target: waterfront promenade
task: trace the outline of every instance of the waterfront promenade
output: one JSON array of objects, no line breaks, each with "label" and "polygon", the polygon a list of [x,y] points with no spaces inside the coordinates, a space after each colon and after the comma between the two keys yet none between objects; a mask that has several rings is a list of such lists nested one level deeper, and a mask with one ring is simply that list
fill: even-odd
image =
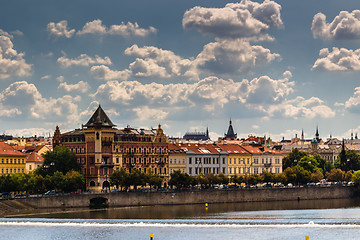
[{"label": "waterfront promenade", "polygon": [[353,192],[352,187],[337,186],[331,187],[304,187],[282,188],[245,189],[225,190],[180,191],[146,192],[122,192],[108,193],[78,194],[62,195],[44,196],[30,197],[11,200],[2,200],[5,201],[14,201],[21,205],[36,209],[49,208],[74,208],[89,207],[91,201],[95,199],[99,199],[105,203],[110,207],[146,206],[159,205],[173,205],[215,203],[259,202],[274,201],[308,200],[323,199],[332,199],[349,198],[353,196]]}]

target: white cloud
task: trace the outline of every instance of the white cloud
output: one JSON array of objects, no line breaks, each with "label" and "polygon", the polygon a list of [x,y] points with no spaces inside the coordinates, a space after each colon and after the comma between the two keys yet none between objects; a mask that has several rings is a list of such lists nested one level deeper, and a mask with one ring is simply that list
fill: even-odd
[{"label": "white cloud", "polygon": [[354,91],[353,97],[352,95],[345,103],[345,108],[352,112],[359,113],[360,111],[360,87],[356,87]]},{"label": "white cloud", "polygon": [[67,20],[63,20],[57,23],[52,22],[48,23],[47,28],[48,31],[51,36],[57,37],[61,37],[70,38],[74,35],[76,30],[74,29],[69,30],[68,26],[66,25],[68,24]]},{"label": "white cloud", "polygon": [[118,35],[125,36],[127,37],[132,35],[140,37],[145,37],[150,34],[153,33],[157,33],[157,29],[151,26],[150,25],[149,29],[140,28],[137,22],[133,23],[129,22],[125,24],[123,21],[120,25],[111,25],[109,31],[108,29],[108,34],[113,35]]},{"label": "white cloud", "polygon": [[126,80],[130,77],[149,77],[172,78],[187,78],[193,80],[199,80],[199,74],[215,74],[232,75],[240,73],[245,73],[256,67],[259,67],[268,64],[276,59],[280,59],[280,55],[275,53],[271,53],[269,49],[264,48],[261,46],[252,46],[246,41],[237,39],[235,40],[221,40],[205,45],[201,53],[194,59],[185,59],[168,50],[164,50],[153,46],[138,47],[136,44],[126,49],[124,54],[137,57],[134,62],[130,63],[128,68],[121,71],[111,70],[105,65],[91,67],[91,72],[94,77],[99,79],[110,80],[119,79]]},{"label": "white cloud", "polygon": [[80,81],[78,83],[74,84],[69,84],[65,82],[61,82],[58,87],[60,89],[62,89],[66,91],[66,92],[77,91],[84,93],[89,91],[88,90],[90,89],[90,85],[86,82]]},{"label": "white cloud", "polygon": [[31,70],[32,64],[27,64],[24,58],[24,53],[18,53],[14,48],[13,44],[11,40],[11,36],[5,32],[1,30],[0,35],[0,79],[5,79],[14,76],[22,77],[31,75]]},{"label": "white cloud", "polygon": [[331,52],[326,48],[321,49],[319,53],[319,57],[314,64],[312,68],[313,70],[336,71],[360,71],[360,49],[353,50],[349,49],[333,47]]},{"label": "white cloud", "polygon": [[64,80],[64,76],[60,76],[55,79],[59,82],[63,82]]},{"label": "white cloud", "polygon": [[45,75],[40,78],[42,80],[46,80],[51,78],[51,75]]},{"label": "white cloud", "polygon": [[73,59],[70,59],[65,56],[63,56],[57,59],[57,61],[62,67],[67,68],[73,66],[73,65],[78,66],[83,66],[98,65],[102,64],[103,65],[111,65],[112,63],[109,57],[105,56],[107,57],[102,58],[97,55],[94,56],[96,57],[91,57],[86,54],[81,54],[81,55]]},{"label": "white cloud", "polygon": [[[273,80],[265,76],[249,81],[245,79],[239,82],[236,82],[230,79],[226,80],[215,77],[209,77],[191,84],[184,83],[170,84],[165,84],[153,83],[145,84],[135,81],[126,81],[122,82],[114,81],[108,81],[107,83],[100,85],[93,97],[101,102],[112,104],[117,106],[122,105],[126,108],[132,109],[146,106],[152,109],[158,109],[170,114],[178,114],[179,112],[188,110],[189,115],[191,111],[199,114],[200,111],[208,114],[216,113],[229,106],[246,109],[250,111],[257,111],[262,115],[273,104],[280,104],[284,102],[287,95],[292,92],[294,83],[287,79]],[[257,109],[259,105],[263,106],[263,109]]]},{"label": "white cloud", "polygon": [[210,8],[198,7],[198,6],[186,11],[183,17],[183,27],[187,29],[196,29],[202,33],[213,35],[217,37],[224,38],[230,37],[235,38],[263,37],[266,30],[273,26],[280,27],[283,25],[280,14],[281,6],[274,1],[266,0],[261,4],[247,0],[243,0],[239,3],[229,3],[223,8]]},{"label": "white cloud", "polygon": [[313,34],[314,38],[319,38],[323,40],[360,40],[360,10],[355,10],[350,13],[346,11],[341,11],[334,19],[331,23],[326,23],[326,16],[322,13],[318,13],[314,16],[311,29]]},{"label": "white cloud", "polygon": [[48,137],[49,135],[52,136],[54,131],[54,129],[36,128],[27,128],[25,129],[12,129],[6,130],[6,134],[13,135],[11,136],[26,137],[37,136],[41,136]]},{"label": "white cloud", "polygon": [[127,80],[131,75],[131,71],[127,69],[126,69],[122,71],[114,71],[110,69],[106,66],[105,65],[101,65],[99,66],[95,66],[91,67],[90,71],[92,76],[98,79],[109,80],[119,79],[122,80]]},{"label": "white cloud", "polygon": [[202,51],[194,61],[197,69],[207,72],[218,74],[228,74],[245,73],[258,66],[263,66],[276,59],[280,59],[280,55],[275,53],[271,53],[269,49],[264,48],[261,46],[253,46],[249,44],[249,42],[238,39],[236,40],[221,40],[205,45]]},{"label": "white cloud", "polygon": [[13,111],[13,115],[21,115],[23,119],[39,119],[49,121],[66,121],[70,124],[78,123],[79,121],[78,109],[76,102],[80,101],[81,97],[73,97],[66,95],[58,99],[50,98],[44,98],[40,93],[34,84],[27,83],[26,81],[22,81],[18,82],[15,82],[9,85],[9,87],[0,92],[0,105],[4,110]]},{"label": "white cloud", "polygon": [[162,110],[154,108],[149,108],[148,106],[144,106],[142,107],[134,108],[133,110],[136,114],[139,120],[142,121],[149,121],[150,118],[153,121],[158,121],[163,120],[167,117],[168,113]]},{"label": "white cloud", "polygon": [[151,46],[147,46],[140,48],[136,45],[133,45],[125,50],[125,55],[137,56],[142,57],[137,59],[129,65],[129,69],[134,76],[141,77],[157,76],[159,77],[166,78],[183,76],[189,74],[186,72],[190,69],[192,61],[188,59],[184,59],[176,55],[171,51],[161,49]]},{"label": "white cloud", "polygon": [[327,118],[331,118],[335,117],[335,113],[330,107],[326,106],[322,100],[318,98],[314,97],[310,98],[311,99],[306,99],[302,97],[298,97],[291,100],[285,100],[282,104],[269,106],[268,113],[270,117],[282,117],[298,119],[299,118],[303,118],[312,119],[316,117]]},{"label": "white cloud", "polygon": [[77,32],[78,35],[92,34],[101,35],[118,35],[126,37],[132,36],[145,37],[153,33],[157,33],[157,29],[151,26],[150,25],[149,29],[140,28],[137,22],[133,23],[129,22],[125,24],[123,21],[120,25],[112,25],[108,28],[104,25],[100,19],[97,19],[90,22],[88,22],[84,25],[83,29]]}]

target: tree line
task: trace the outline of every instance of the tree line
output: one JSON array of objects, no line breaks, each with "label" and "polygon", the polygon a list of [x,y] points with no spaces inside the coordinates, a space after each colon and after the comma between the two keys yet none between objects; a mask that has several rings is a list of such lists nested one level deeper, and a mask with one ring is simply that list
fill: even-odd
[{"label": "tree line", "polygon": [[64,147],[57,146],[53,151],[49,151],[43,154],[44,160],[43,164],[32,172],[27,174],[25,173],[17,173],[2,175],[0,177],[0,192],[25,192],[33,194],[34,193],[43,193],[50,190],[55,190],[58,192],[72,192],[84,188],[85,182],[83,176],[79,173],[80,169],[80,165],[77,161],[76,155],[68,149]]}]

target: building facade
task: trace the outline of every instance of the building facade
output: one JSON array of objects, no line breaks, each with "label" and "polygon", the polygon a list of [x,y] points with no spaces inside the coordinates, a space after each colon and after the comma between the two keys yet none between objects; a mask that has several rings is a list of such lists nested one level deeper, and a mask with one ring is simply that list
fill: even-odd
[{"label": "building facade", "polygon": [[18,151],[14,148],[6,143],[2,142],[0,142],[0,174],[23,173],[25,173],[26,165],[26,154],[23,153]]},{"label": "building facade", "polygon": [[134,168],[144,173],[150,172],[158,174],[162,177],[165,184],[167,183],[169,174],[168,159],[168,143],[165,135],[160,125],[156,131],[142,129],[138,130],[128,127],[118,130],[108,117],[100,105],[89,120],[82,128],[61,134],[60,130],[57,126],[53,138],[53,144],[55,148],[58,145],[64,146],[76,154],[78,162],[81,164],[81,170],[86,182],[86,188],[95,190],[100,188],[105,189],[110,189],[110,176],[114,170],[119,170],[122,166],[130,173]]}]

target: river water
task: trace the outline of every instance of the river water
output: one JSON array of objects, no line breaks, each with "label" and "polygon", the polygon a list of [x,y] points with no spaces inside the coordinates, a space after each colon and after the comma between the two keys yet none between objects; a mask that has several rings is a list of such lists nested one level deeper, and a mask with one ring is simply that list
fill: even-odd
[{"label": "river water", "polygon": [[360,199],[339,199],[337,200],[327,200],[254,203],[210,204],[207,209],[204,205],[134,207],[130,208],[112,208],[104,210],[93,210],[83,209],[74,211],[64,210],[49,213],[45,212],[30,213],[17,215],[10,215],[5,218],[0,218],[0,233],[2,239],[26,240],[39,239],[77,239],[81,240],[104,239],[108,240],[117,239],[150,239],[150,233],[154,233],[154,240],[161,239],[197,239],[201,240],[218,239],[247,239],[251,240],[270,239],[304,239],[308,235],[310,240],[318,239],[360,239]]}]

